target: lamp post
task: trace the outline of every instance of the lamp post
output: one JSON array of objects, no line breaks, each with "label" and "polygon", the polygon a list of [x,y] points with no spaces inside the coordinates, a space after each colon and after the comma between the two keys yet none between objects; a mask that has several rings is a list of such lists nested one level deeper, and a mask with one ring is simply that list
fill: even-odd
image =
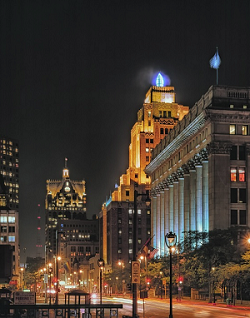
[{"label": "lamp post", "polygon": [[[137,245],[137,202],[137,198],[140,196],[147,196],[146,203],[147,206],[151,205],[150,204],[150,200],[149,195],[148,193],[144,194],[138,194],[138,192],[134,187],[134,208],[133,227],[133,261],[137,261],[137,249],[136,251]],[[132,316],[132,318],[136,318],[138,317],[137,312],[137,283],[132,282],[133,299]],[[136,182],[135,184],[135,188],[137,186]],[[132,266],[133,263],[132,261],[131,266]],[[131,273],[132,271],[132,267],[131,268]]]},{"label": "lamp post", "polygon": [[104,261],[101,257],[98,261],[98,265],[100,269],[100,279],[99,283],[100,289],[100,304],[102,304],[102,273],[104,266]]},{"label": "lamp post", "polygon": [[51,263],[47,264],[49,265],[49,270],[48,268],[49,274],[49,305],[51,305],[51,274],[53,270],[52,265]]},{"label": "lamp post", "polygon": [[56,261],[56,297],[55,302],[56,306],[58,303],[58,299],[59,285],[59,276],[58,263],[61,259],[60,255],[59,257],[58,255],[55,259]]},{"label": "lamp post", "polygon": [[176,234],[170,231],[170,232],[165,235],[165,240],[166,244],[169,249],[170,259],[170,282],[169,287],[170,301],[170,305],[169,318],[173,318],[172,309],[172,253],[174,249],[176,242]]}]

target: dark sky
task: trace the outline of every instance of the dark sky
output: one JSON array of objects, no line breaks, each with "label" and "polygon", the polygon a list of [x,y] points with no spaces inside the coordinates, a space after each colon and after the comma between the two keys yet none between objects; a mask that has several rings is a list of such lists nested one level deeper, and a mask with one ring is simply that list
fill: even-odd
[{"label": "dark sky", "polygon": [[191,107],[215,82],[215,71],[209,68],[209,59],[214,55],[217,45],[222,62],[219,71],[219,84],[250,87],[250,0],[218,0],[214,1],[198,0],[155,1],[139,0],[110,1],[44,0],[16,1],[0,0],[0,133],[19,140],[20,150],[20,235],[21,251],[26,247],[26,256],[36,256],[35,246],[37,237],[36,230],[38,211],[37,204],[41,204],[40,214],[44,223],[44,206],[46,179],[61,179],[65,156],[69,159],[68,164],[71,179],[76,180],[86,179],[88,217],[99,213],[101,206],[128,165],[128,148],[130,140],[130,131],[136,119],[136,113],[142,106],[145,94],[150,85],[152,74],[160,70],[169,76],[177,94],[177,102]]}]

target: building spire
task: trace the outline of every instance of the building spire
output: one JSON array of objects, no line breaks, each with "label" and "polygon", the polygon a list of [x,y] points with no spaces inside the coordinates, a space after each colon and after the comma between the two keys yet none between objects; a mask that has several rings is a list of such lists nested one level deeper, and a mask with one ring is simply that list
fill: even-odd
[{"label": "building spire", "polygon": [[68,159],[66,157],[65,160],[65,166],[63,170],[63,179],[66,179],[67,178],[68,180],[69,176],[69,171],[67,167],[67,163]]}]

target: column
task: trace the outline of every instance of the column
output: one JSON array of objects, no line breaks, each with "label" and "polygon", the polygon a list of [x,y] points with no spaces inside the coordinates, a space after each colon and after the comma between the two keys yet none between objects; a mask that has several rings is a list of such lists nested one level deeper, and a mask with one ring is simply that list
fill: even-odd
[{"label": "column", "polygon": [[203,161],[202,163],[203,167],[202,172],[202,193],[203,201],[202,199],[203,204],[202,209],[203,209],[203,213],[202,224],[203,231],[209,231],[209,206],[208,187],[208,161]]},{"label": "column", "polygon": [[160,256],[164,256],[164,251],[165,239],[164,216],[165,213],[164,208],[164,189],[162,189],[160,193],[160,205],[161,209],[160,212],[160,219],[161,217],[160,224],[160,242],[161,250],[159,250]]},{"label": "column", "polygon": [[[164,206],[165,210],[164,221],[164,237],[170,231],[169,226],[169,189],[168,187],[164,189],[164,194],[165,200],[164,198],[165,203]],[[165,256],[168,255],[168,248],[166,244],[164,244],[164,254]]]},{"label": "column", "polygon": [[196,224],[195,215],[196,217],[195,209],[196,203],[195,205],[196,193],[196,188],[195,190],[196,182],[196,171],[194,170],[190,170],[190,217],[189,230],[191,231],[195,231],[196,229]]},{"label": "column", "polygon": [[154,192],[155,190],[152,191],[153,197],[152,195],[151,212],[151,231],[152,231],[151,235],[153,238],[152,240],[153,246],[156,246],[156,236],[157,230],[156,226],[157,208],[157,197],[155,192]]},{"label": "column", "polygon": [[189,174],[185,174],[184,177],[184,231],[188,232],[190,229],[189,225],[190,223],[190,176]]},{"label": "column", "polygon": [[202,165],[196,165],[196,230],[200,232],[202,232],[202,213],[203,215],[202,208]]},{"label": "column", "polygon": [[174,230],[174,225],[173,214],[174,216],[173,207],[173,184],[170,184],[169,187],[169,230],[172,231]]},{"label": "column", "polygon": [[[177,234],[175,235],[178,235],[178,205],[178,182],[176,181],[174,181],[173,186],[173,192],[174,200],[173,215],[174,213],[173,220],[174,224],[173,225],[173,232]],[[179,237],[177,237],[178,242],[179,241]]]},{"label": "column", "polygon": [[185,178],[181,177],[179,179],[179,191],[178,189],[179,196],[178,194],[179,198],[178,203],[179,203],[178,210],[179,214],[178,219],[178,241],[181,242],[183,241],[184,237],[184,232],[183,234],[184,228],[184,179]]},{"label": "column", "polygon": [[160,220],[161,222],[160,215],[160,193],[157,193],[157,211],[156,216],[157,214],[156,219],[156,247],[159,251],[159,253],[161,249],[160,238]]}]

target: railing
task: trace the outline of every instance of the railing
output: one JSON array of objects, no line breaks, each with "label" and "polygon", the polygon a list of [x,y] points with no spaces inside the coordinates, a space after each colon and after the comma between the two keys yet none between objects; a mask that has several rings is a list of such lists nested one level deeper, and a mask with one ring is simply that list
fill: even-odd
[{"label": "railing", "polygon": [[0,308],[0,317],[9,318],[9,317],[14,318],[71,318],[90,318],[93,316],[97,318],[104,318],[108,317],[113,318],[118,317],[118,309],[124,308],[122,304],[67,304],[49,305],[45,304],[27,305],[14,305],[10,304]]}]

